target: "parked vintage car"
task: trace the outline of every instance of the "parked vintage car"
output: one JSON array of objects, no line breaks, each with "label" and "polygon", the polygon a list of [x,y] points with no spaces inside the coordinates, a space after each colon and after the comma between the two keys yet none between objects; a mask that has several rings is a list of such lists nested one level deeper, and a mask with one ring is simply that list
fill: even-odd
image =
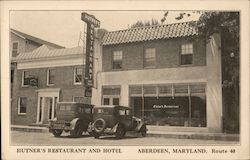
[{"label": "parked vintage car", "polygon": [[93,109],[93,122],[91,126],[92,133],[95,138],[98,138],[103,135],[115,135],[116,138],[119,139],[123,138],[126,132],[129,131],[133,131],[141,133],[142,136],[145,137],[147,132],[146,125],[142,120],[133,116],[131,108],[123,106],[113,105],[104,105],[100,106],[95,106]]},{"label": "parked vintage car", "polygon": [[56,111],[56,118],[50,122],[49,126],[49,130],[53,135],[57,137],[61,135],[63,131],[68,132],[70,132],[71,137],[78,137],[82,135],[83,131],[87,132],[88,130],[89,125],[92,120],[92,111],[93,105],[86,104],[73,102],[60,102],[57,104]]}]

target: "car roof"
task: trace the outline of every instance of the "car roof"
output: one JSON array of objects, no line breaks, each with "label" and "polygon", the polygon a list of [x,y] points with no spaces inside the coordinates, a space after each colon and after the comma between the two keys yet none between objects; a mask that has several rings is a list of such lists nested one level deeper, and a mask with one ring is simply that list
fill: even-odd
[{"label": "car roof", "polygon": [[57,104],[82,104],[88,106],[92,106],[94,105],[88,104],[77,102],[57,102]]},{"label": "car roof", "polygon": [[118,108],[131,109],[130,107],[117,105],[97,105],[93,107],[96,108],[107,108],[111,109],[114,108]]}]

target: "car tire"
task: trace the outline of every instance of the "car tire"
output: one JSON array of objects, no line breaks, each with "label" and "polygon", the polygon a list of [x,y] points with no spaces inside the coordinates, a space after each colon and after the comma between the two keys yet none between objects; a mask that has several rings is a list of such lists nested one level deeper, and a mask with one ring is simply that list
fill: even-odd
[{"label": "car tire", "polygon": [[142,136],[142,137],[146,137],[147,132],[146,134],[147,131],[146,126],[145,124],[141,127],[140,132]]},{"label": "car tire", "polygon": [[72,129],[70,132],[70,136],[76,138],[81,136],[83,132],[83,129],[80,122],[77,122],[75,127],[73,131]]},{"label": "car tire", "polygon": [[52,129],[54,130],[51,130],[52,134],[56,137],[58,137],[62,134],[63,130],[56,129]]},{"label": "car tire", "polygon": [[115,135],[116,139],[122,139],[125,135],[126,132],[124,127],[123,126],[119,124],[116,131]]},{"label": "car tire", "polygon": [[94,131],[92,134],[96,140],[97,139],[100,137],[100,134]]},{"label": "car tire", "polygon": [[94,130],[95,132],[100,134],[101,133],[103,132],[106,126],[106,123],[104,119],[100,118],[98,118],[98,120],[97,118],[93,124]]}]

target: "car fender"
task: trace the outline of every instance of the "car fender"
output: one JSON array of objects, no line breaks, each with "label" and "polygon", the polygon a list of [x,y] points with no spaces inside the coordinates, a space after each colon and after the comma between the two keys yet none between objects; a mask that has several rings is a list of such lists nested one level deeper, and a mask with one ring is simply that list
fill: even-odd
[{"label": "car fender", "polygon": [[75,126],[78,120],[80,120],[80,118],[77,118],[73,119],[70,123],[70,127],[73,131],[75,128]]},{"label": "car fender", "polygon": [[141,121],[136,127],[135,129],[136,131],[140,131],[140,129],[141,129],[144,124],[145,126],[145,123]]}]

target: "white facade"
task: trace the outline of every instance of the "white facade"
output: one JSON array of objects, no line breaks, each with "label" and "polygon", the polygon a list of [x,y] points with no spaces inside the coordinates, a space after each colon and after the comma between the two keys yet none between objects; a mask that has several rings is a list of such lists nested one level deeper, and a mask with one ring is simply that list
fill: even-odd
[{"label": "white facade", "polygon": [[129,106],[129,86],[131,85],[162,84],[185,83],[206,83],[206,111],[207,123],[206,127],[183,127],[161,126],[151,126],[147,127],[151,130],[172,131],[187,131],[210,132],[222,132],[222,101],[221,70],[221,63],[220,40],[220,35],[214,35],[206,46],[206,66],[186,67],[156,69],[136,70],[108,72],[102,72],[101,51],[101,47],[98,47],[99,44],[96,44],[96,48],[95,56],[98,57],[98,63],[96,63],[95,68],[96,77],[95,86],[92,91],[92,103],[95,105],[99,105],[103,104],[102,99],[102,86],[114,86],[118,85],[121,86],[120,105]]}]

